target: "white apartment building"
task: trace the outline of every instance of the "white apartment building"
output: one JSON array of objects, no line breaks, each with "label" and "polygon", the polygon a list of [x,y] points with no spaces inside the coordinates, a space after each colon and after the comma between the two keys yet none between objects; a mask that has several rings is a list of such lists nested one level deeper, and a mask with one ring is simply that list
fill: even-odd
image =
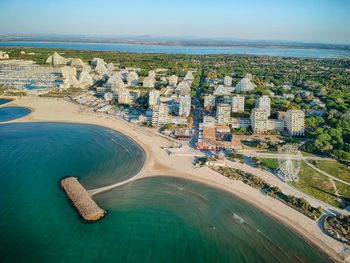
[{"label": "white apartment building", "polygon": [[213,109],[213,108],[215,105],[215,96],[211,95],[213,94],[207,94],[209,95],[205,95],[204,98],[204,108],[205,108],[209,110]]},{"label": "white apartment building", "polygon": [[154,78],[146,77],[145,77],[143,81],[143,87],[154,88],[155,81]]},{"label": "white apartment building", "polygon": [[138,78],[139,80],[139,78],[137,73],[135,72],[129,72],[127,76],[127,80],[128,84],[134,86],[138,86],[139,84]]},{"label": "white apartment building", "polygon": [[188,81],[193,82],[194,80],[193,72],[192,71],[188,71],[185,76],[183,80],[186,81]]},{"label": "white apartment building", "polygon": [[190,115],[191,107],[191,99],[190,95],[186,95],[184,96],[180,95],[179,97],[180,101],[179,106],[179,116],[183,116],[188,117]]},{"label": "white apartment building", "polygon": [[248,118],[231,118],[231,124],[233,129],[245,128],[249,128],[247,127],[251,126],[251,120]]},{"label": "white apartment building", "polygon": [[169,84],[169,85],[174,87],[175,86],[177,85],[178,81],[178,77],[175,75],[173,75],[168,78]]},{"label": "white apartment building", "polygon": [[255,103],[255,107],[257,108],[264,109],[267,111],[268,117],[271,115],[271,101],[269,97],[270,96],[263,95],[265,96],[262,96],[256,99]]},{"label": "white apartment building", "polygon": [[118,103],[123,104],[130,104],[132,102],[131,99],[130,93],[128,89],[122,88],[124,89],[120,89],[118,95]]},{"label": "white apartment building", "polygon": [[110,92],[108,92],[104,94],[104,99],[107,101],[111,101],[113,98],[113,94]]},{"label": "white apartment building", "polygon": [[155,106],[153,110],[152,117],[152,126],[157,127],[162,126],[167,123],[168,115],[168,107],[166,104],[162,103],[160,104]]},{"label": "white apartment building", "polygon": [[149,92],[149,97],[148,101],[149,107],[153,107],[160,104],[160,94],[159,90],[154,89]]},{"label": "white apartment building", "polygon": [[231,100],[231,111],[235,113],[240,112],[244,112],[245,106],[245,98],[244,96],[236,95],[237,96],[233,96]]},{"label": "white apartment building", "polygon": [[284,130],[285,126],[285,122],[283,120],[277,119],[268,119],[267,124],[267,130],[279,131],[280,132]]},{"label": "white apartment building", "polygon": [[211,116],[204,116],[203,119],[203,127],[209,127],[214,128],[215,124],[215,118]]},{"label": "white apartment building", "polygon": [[149,71],[148,77],[152,79],[155,79],[156,77],[156,72],[154,70],[150,70],[152,71]]},{"label": "white apartment building", "polygon": [[268,118],[266,109],[260,108],[254,108],[251,113],[250,119],[251,117],[251,123],[252,129],[254,133],[263,133],[267,131],[268,129]]},{"label": "white apartment building", "polygon": [[235,87],[235,90],[237,91],[246,92],[244,91],[249,91],[253,90],[256,86],[251,80],[252,79],[246,78],[242,78],[237,84]]},{"label": "white apartment building", "polygon": [[225,76],[224,79],[224,85],[228,87],[232,86],[232,77],[229,76]]},{"label": "white apartment building", "polygon": [[301,110],[288,110],[286,114],[285,120],[286,126],[288,131],[291,136],[304,136],[305,134],[305,113]]},{"label": "white apartment building", "polygon": [[230,124],[231,112],[231,108],[229,104],[224,103],[220,103],[217,107],[216,112],[216,116],[218,125],[228,125]]}]

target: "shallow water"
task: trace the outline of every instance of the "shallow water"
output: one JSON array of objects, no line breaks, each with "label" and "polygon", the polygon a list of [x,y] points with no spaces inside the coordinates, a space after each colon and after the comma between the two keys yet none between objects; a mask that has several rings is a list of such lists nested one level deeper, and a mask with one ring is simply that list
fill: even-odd
[{"label": "shallow water", "polygon": [[200,184],[176,178],[158,177],[139,180],[94,197],[97,203],[108,211],[107,216],[97,223],[89,224],[82,222],[58,185],[60,178],[69,175],[78,176],[84,186],[88,189],[123,180],[138,172],[144,163],[144,151],[128,138],[109,129],[91,125],[52,123],[27,123],[25,124],[0,124],[0,232],[2,236],[0,240],[0,252],[3,262],[196,262],[328,262],[319,252],[286,228],[248,204],[225,192]]}]

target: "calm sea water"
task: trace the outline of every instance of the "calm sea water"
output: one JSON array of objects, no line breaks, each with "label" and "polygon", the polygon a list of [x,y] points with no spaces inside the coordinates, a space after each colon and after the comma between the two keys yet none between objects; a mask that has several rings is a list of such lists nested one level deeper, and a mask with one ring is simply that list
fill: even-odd
[{"label": "calm sea water", "polygon": [[160,177],[135,181],[119,188],[96,196],[95,201],[109,212],[107,216],[97,223],[87,224],[80,219],[59,187],[58,182],[63,176],[72,175],[78,176],[83,184],[89,189],[125,179],[139,171],[144,162],[144,153],[141,148],[123,135],[99,126],[56,123],[28,123],[24,124],[0,124],[0,246],[1,262],[211,262],[328,262],[320,253],[286,228],[246,203],[225,192],[201,184],[174,178]]},{"label": "calm sea water", "polygon": [[196,55],[207,54],[241,54],[258,55],[281,56],[293,57],[316,58],[327,58],[350,57],[350,51],[331,49],[308,49],[286,48],[267,48],[245,47],[197,47],[175,46],[151,45],[129,44],[105,43],[92,43],[58,42],[37,42],[16,41],[12,42],[0,42],[0,46],[27,47],[50,48],[58,48],[84,50],[95,50],[100,51],[104,50],[113,51],[138,52],[147,53],[185,54],[192,54]]},{"label": "calm sea water", "polygon": [[[0,110],[0,122],[3,122],[12,120],[16,119],[21,118],[31,113],[31,110],[27,108],[23,107],[18,107],[12,106],[10,107],[1,107]],[[1,101],[0,100],[0,105],[3,104],[7,103],[8,102],[1,103]]]}]

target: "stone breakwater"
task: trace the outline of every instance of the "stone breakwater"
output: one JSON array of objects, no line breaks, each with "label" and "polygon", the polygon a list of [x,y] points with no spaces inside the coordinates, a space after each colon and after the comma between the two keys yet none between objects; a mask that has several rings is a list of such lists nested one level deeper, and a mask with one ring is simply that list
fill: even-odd
[{"label": "stone breakwater", "polygon": [[60,183],[63,189],[66,193],[69,198],[84,220],[89,221],[97,221],[106,215],[106,211],[100,208],[94,201],[83,186],[81,185],[76,177],[68,177],[63,179],[62,179]]}]

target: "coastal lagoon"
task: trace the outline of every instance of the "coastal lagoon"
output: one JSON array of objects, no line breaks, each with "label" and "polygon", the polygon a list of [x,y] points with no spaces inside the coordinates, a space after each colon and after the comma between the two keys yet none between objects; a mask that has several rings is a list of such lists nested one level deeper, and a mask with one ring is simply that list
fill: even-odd
[{"label": "coastal lagoon", "polygon": [[0,105],[2,105],[10,102],[13,100],[2,98],[0,98]]},{"label": "coastal lagoon", "polygon": [[[12,106],[10,107],[1,107],[0,110],[0,122],[3,122],[12,120],[16,119],[21,118],[31,113],[31,110],[27,108],[23,107],[18,107]],[[1,100],[0,102],[1,104]],[[5,103],[7,103],[6,101]]]},{"label": "coastal lagoon", "polygon": [[59,180],[65,176],[72,175],[77,176],[86,188],[90,189],[121,181],[137,173],[143,166],[145,159],[145,153],[135,142],[121,134],[103,127],[91,125],[56,123],[15,123],[0,125],[0,231],[2,235],[0,242],[0,251],[3,262],[201,262],[328,262],[324,256],[294,233],[253,207],[228,193],[205,185],[172,177],[155,177],[138,180],[111,191],[94,196],[95,201],[109,213],[97,223],[86,223],[82,221],[58,185]]},{"label": "coastal lagoon", "polygon": [[136,52],[141,53],[154,53],[177,54],[190,54],[194,55],[213,54],[228,54],[232,55],[236,54],[243,55],[259,55],[276,56],[291,57],[314,58],[350,58],[350,50],[332,49],[300,48],[265,47],[247,47],[243,46],[225,47],[182,46],[160,45],[123,44],[117,43],[92,43],[70,42],[46,42],[24,41],[9,41],[7,42],[0,42],[0,47],[24,47],[47,48],[73,49],[80,50],[111,51]]}]

